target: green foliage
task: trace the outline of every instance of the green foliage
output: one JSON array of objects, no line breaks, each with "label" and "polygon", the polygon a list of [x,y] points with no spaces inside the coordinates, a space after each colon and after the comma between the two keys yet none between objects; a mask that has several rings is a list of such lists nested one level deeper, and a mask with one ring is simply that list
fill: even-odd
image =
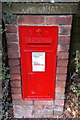
[{"label": "green foliage", "polygon": [[5,29],[0,28],[0,33],[2,34],[7,30]]},{"label": "green foliage", "polygon": [[77,49],[76,53],[75,62],[75,72],[78,72],[76,73],[80,72],[80,53]]},{"label": "green foliage", "polygon": [[70,86],[71,91],[75,94],[76,94],[77,98],[78,97],[80,96],[80,80],[79,76],[80,70],[80,51],[78,49],[76,52],[76,55],[74,59],[75,66],[75,70],[74,73],[71,78],[72,82],[72,84]]},{"label": "green foliage", "polygon": [[3,11],[3,20],[5,24],[10,24],[14,23],[14,24],[18,22],[19,21],[19,17],[18,16],[13,14],[14,13],[7,12],[9,13],[4,13]]},{"label": "green foliage", "polygon": [[10,92],[9,89],[9,79],[7,78],[10,78],[9,69],[5,64],[6,63],[2,63],[2,73],[3,85],[2,96],[0,96],[2,99],[2,112],[3,110],[2,116],[3,114],[2,119],[6,119],[5,120],[8,118],[9,106],[11,105],[9,105],[11,100],[9,96],[10,96],[9,93]]},{"label": "green foliage", "polygon": [[3,13],[3,17],[4,23],[10,24],[11,20],[11,17],[14,15],[11,13]]},{"label": "green foliage", "polygon": [[2,63],[2,79],[5,79],[10,78],[10,74],[8,74],[8,72],[9,68],[5,66],[5,63]]}]

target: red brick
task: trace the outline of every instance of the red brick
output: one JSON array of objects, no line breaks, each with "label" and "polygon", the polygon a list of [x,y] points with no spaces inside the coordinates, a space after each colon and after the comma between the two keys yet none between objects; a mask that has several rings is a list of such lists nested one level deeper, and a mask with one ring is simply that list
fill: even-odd
[{"label": "red brick", "polygon": [[42,16],[32,16],[28,15],[26,16],[19,16],[19,19],[18,24],[43,24],[44,22],[44,17]]},{"label": "red brick", "polygon": [[9,66],[19,66],[20,64],[20,60],[18,59],[9,59]]},{"label": "red brick", "polygon": [[70,36],[66,36],[62,35],[64,36],[60,35],[62,36],[59,35],[58,37],[59,41],[58,39],[59,44],[64,44],[62,45],[67,44],[71,43],[70,42]]},{"label": "red brick", "polygon": [[55,107],[55,105],[44,105],[44,109],[54,109]]},{"label": "red brick", "polygon": [[58,59],[68,59],[68,57],[69,53],[67,52],[58,52]]},{"label": "red brick", "polygon": [[64,100],[64,94],[56,93],[55,96],[55,100]]},{"label": "red brick", "polygon": [[66,80],[66,76],[68,75],[65,74],[57,74],[56,79],[59,80]]},{"label": "red brick", "polygon": [[56,105],[54,111],[56,110],[57,111],[63,111],[64,106],[63,108],[63,106]]},{"label": "red brick", "polygon": [[34,101],[34,105],[53,105],[55,103],[52,101]]},{"label": "red brick", "polygon": [[12,103],[16,105],[32,105],[33,103],[33,101],[20,100],[13,100]]},{"label": "red brick", "polygon": [[[56,93],[60,93],[60,94],[65,92],[65,88],[57,87],[56,86],[55,91]],[[62,82],[62,84],[63,84],[63,83]]]},{"label": "red brick", "polygon": [[64,27],[60,26],[59,29],[59,35],[70,35],[71,31],[71,27]]},{"label": "red brick", "polygon": [[34,110],[34,116],[38,118],[49,117],[50,119],[53,115],[53,110],[49,110],[47,109],[45,110]]},{"label": "red brick", "polygon": [[10,81],[11,88],[12,87],[21,87],[21,81]]},{"label": "red brick", "polygon": [[18,42],[18,39],[16,34],[12,34],[6,33],[6,36],[7,42]]},{"label": "red brick", "polygon": [[17,52],[8,52],[8,58],[19,58],[19,53]]},{"label": "red brick", "polygon": [[65,81],[56,81],[56,87],[65,87],[66,83]]},{"label": "red brick", "polygon": [[57,67],[57,73],[60,73],[58,74],[63,73],[67,73],[67,67]]},{"label": "red brick", "polygon": [[41,105],[33,105],[32,109],[35,110],[42,110],[43,108],[43,106]]},{"label": "red brick", "polygon": [[67,66],[68,64],[68,60],[58,60],[57,62],[57,66]]},{"label": "red brick", "polygon": [[10,73],[20,73],[20,67],[18,66],[16,67],[10,67]]},{"label": "red brick", "polygon": [[9,43],[7,44],[8,50],[9,51],[13,50],[11,51],[17,51],[18,49],[18,44],[16,43]]},{"label": "red brick", "polygon": [[22,98],[21,94],[12,94],[12,99],[21,99]]},{"label": "red brick", "polygon": [[7,25],[5,26],[6,30],[6,33],[17,33],[17,26],[11,25]]},{"label": "red brick", "polygon": [[11,92],[14,93],[21,93],[21,88],[11,88]]},{"label": "red brick", "polygon": [[64,100],[55,100],[55,105],[64,105]]},{"label": "red brick", "polygon": [[30,105],[22,105],[22,106],[25,112],[27,110],[32,110],[32,107],[34,106]]},{"label": "red brick", "polygon": [[54,112],[54,117],[55,115],[57,119],[57,116],[61,116],[63,113],[63,111],[57,111],[57,108]]},{"label": "red brick", "polygon": [[65,25],[71,25],[72,21],[72,16],[64,15],[66,16],[58,15],[59,16],[53,15],[55,16],[50,16],[46,17],[46,24],[52,24]]},{"label": "red brick", "polygon": [[11,74],[10,76],[10,80],[20,80],[21,78],[20,74]]},{"label": "red brick", "polygon": [[69,50],[69,45],[63,45],[59,44],[58,47],[58,51],[63,51],[64,52]]},{"label": "red brick", "polygon": [[15,105],[13,106],[14,112],[14,118],[24,118],[22,119],[27,118],[32,118],[33,117],[32,114],[33,111],[32,110],[28,110],[27,107],[28,106],[23,105],[25,106],[21,105]]}]

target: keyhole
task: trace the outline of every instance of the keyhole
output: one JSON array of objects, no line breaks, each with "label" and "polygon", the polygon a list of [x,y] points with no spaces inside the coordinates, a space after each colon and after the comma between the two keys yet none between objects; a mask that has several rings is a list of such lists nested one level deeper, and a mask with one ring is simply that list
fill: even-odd
[{"label": "keyhole", "polygon": [[30,77],[32,77],[31,74]]},{"label": "keyhole", "polygon": [[50,94],[47,95],[50,96]]}]

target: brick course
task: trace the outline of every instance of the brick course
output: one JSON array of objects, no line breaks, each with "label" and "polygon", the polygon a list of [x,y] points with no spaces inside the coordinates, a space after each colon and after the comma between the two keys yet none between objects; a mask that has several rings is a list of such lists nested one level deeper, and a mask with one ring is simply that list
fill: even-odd
[{"label": "brick course", "polygon": [[65,74],[57,74],[56,79],[57,80],[66,80],[66,76],[68,75]]},{"label": "brick course", "polygon": [[9,42],[18,42],[18,39],[16,34],[15,33],[13,34],[6,33],[7,44]]},{"label": "brick course", "polygon": [[22,16],[24,15],[20,16],[19,15],[19,19],[18,24],[44,24],[44,17],[42,16],[31,16],[33,15],[29,16],[31,15],[27,16]]},{"label": "brick course", "polygon": [[53,110],[51,110],[45,109],[47,110],[43,109],[45,110],[35,110],[34,113],[35,118],[42,118],[47,117],[51,118],[53,115]]},{"label": "brick course", "polygon": [[6,33],[16,33],[17,31],[17,27],[14,25],[7,25],[5,27],[6,29]]},{"label": "brick course", "polygon": [[58,59],[68,59],[68,57],[69,53],[67,52],[58,52]]},{"label": "brick course", "polygon": [[61,74],[66,73],[67,73],[67,68],[65,67],[60,66],[62,67],[57,67],[57,73]]},{"label": "brick course", "polygon": [[12,51],[8,52],[8,58],[19,58],[19,53],[17,52],[12,52],[14,51],[10,52]]},{"label": "brick course", "polygon": [[18,51],[18,43],[9,43],[7,44],[8,50],[9,51]]},{"label": "brick course", "polygon": [[64,52],[69,50],[69,45],[63,45],[59,44],[58,47],[58,51],[60,51]]},{"label": "brick course", "polygon": [[65,87],[65,81],[56,81],[56,86],[59,87]]},{"label": "brick course", "polygon": [[68,60],[58,60],[57,62],[57,66],[67,66],[68,64]]},{"label": "brick course", "polygon": [[64,105],[64,100],[55,100],[55,104],[58,105]]},{"label": "brick course", "polygon": [[16,94],[17,93],[21,93],[21,88],[11,88],[11,92]]},{"label": "brick course", "polygon": [[19,74],[10,74],[10,80],[21,80],[21,75]]},{"label": "brick course", "polygon": [[[62,85],[57,86],[59,85],[57,85],[55,89],[56,94],[57,93],[61,93],[60,94],[65,92],[65,87],[64,88],[63,85],[64,85],[65,86],[65,82],[62,83],[64,84]],[[57,81],[60,82],[62,81]],[[59,84],[58,82],[57,84]]]},{"label": "brick course", "polygon": [[70,25],[69,27],[63,26],[65,27],[61,26],[59,28],[59,35],[70,35],[71,29]]},{"label": "brick course", "polygon": [[30,117],[31,119],[32,115],[32,110],[27,110],[27,106],[22,105],[24,106],[19,105],[21,106],[17,105],[14,105],[13,107],[15,115],[14,113],[14,117],[17,118],[29,118]]},{"label": "brick course", "polygon": [[54,101],[34,101],[34,105],[54,105]]},{"label": "brick course", "polygon": [[57,16],[59,15],[55,16],[50,16],[46,17],[46,24],[53,25],[51,24],[62,25],[71,25],[72,20],[72,16],[67,16],[69,15],[65,16],[59,16],[61,15]]},{"label": "brick course", "polygon": [[33,105],[33,101],[26,101],[21,99],[19,100],[13,100],[13,104],[16,105]]},{"label": "brick course", "polygon": [[71,43],[70,42],[70,35],[68,36],[63,35],[59,35],[58,38],[59,39],[58,42],[59,44],[64,45]]},{"label": "brick course", "polygon": [[32,109],[35,110],[43,110],[43,105],[33,105]]},{"label": "brick course", "polygon": [[18,67],[10,67],[10,74],[13,73],[20,73],[20,66],[16,66]]},{"label": "brick course", "polygon": [[55,95],[55,99],[58,100],[64,100],[64,94],[62,93],[63,94],[57,93]]},{"label": "brick course", "polygon": [[[68,60],[69,52],[68,54],[69,49],[70,39],[71,29],[72,19],[72,15],[43,15],[13,15],[13,17],[11,17],[11,21],[9,23],[5,23],[6,29],[7,29],[6,34],[7,43],[8,47],[8,54],[10,70],[10,82],[12,94],[13,110],[14,114],[14,118],[51,118],[55,118],[57,114],[58,115],[62,114],[64,106],[65,92],[66,81],[67,73]],[[58,26],[58,39],[57,58],[56,80],[55,89],[55,100],[33,100],[35,101],[29,100],[23,100],[22,98],[22,94],[21,81],[22,83],[21,76],[20,58],[19,45],[19,39],[18,30],[17,32],[18,25],[39,25]],[[14,19],[18,18],[18,21]],[[16,21],[13,21],[14,20]]]},{"label": "brick course", "polygon": [[22,98],[21,94],[12,94],[12,99],[21,99]]},{"label": "brick course", "polygon": [[9,66],[11,67],[14,66],[12,67],[16,66],[19,66],[20,64],[20,60],[18,59],[9,59]]},{"label": "brick course", "polygon": [[11,87],[21,87],[21,81],[11,81],[10,83]]}]

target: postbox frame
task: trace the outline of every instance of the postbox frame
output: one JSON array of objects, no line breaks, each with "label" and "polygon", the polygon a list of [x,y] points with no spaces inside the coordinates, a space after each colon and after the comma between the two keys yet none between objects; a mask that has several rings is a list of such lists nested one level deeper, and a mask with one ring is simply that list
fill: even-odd
[{"label": "postbox frame", "polygon": [[[56,55],[57,51],[58,37],[58,26],[29,26],[19,25],[19,32],[20,46],[20,52],[21,58],[20,56],[21,60],[21,65],[22,79],[22,95],[23,99],[28,100],[54,100],[55,98],[55,89],[56,75]],[[26,80],[24,79],[26,79],[25,75],[26,77],[25,70],[24,71],[25,67],[23,64],[24,64],[23,49],[25,46],[24,47],[24,42],[21,41],[23,41],[23,37],[21,36],[24,36],[25,32],[23,35],[23,31],[26,31],[21,29],[22,27],[23,29],[26,28],[35,28],[33,27],[40,28],[38,27],[43,28],[54,28],[55,30],[54,29],[54,33],[53,37],[55,37],[55,41],[53,42],[53,41],[50,37],[50,41],[49,39],[45,37],[44,39],[43,37],[43,40],[42,40],[47,46],[47,49],[47,50],[45,50],[46,47],[44,47],[46,45],[43,45],[44,48],[44,50],[41,50],[41,52],[45,52],[43,51],[47,52],[49,48],[50,47],[52,47],[48,45],[51,45],[51,39],[53,43],[55,45],[55,49],[53,50],[55,50],[54,55],[55,57],[54,64],[55,62],[54,67],[54,81],[52,81],[52,85],[54,83],[52,90],[52,97],[51,98],[49,97],[39,97],[41,98],[37,97],[27,97],[26,94],[27,90],[26,85]],[[34,36],[34,39],[27,40],[27,42],[29,46],[29,48],[26,50],[30,49],[28,50],[31,51],[30,48],[31,47],[33,47],[33,49],[35,49],[35,45],[31,46],[29,45],[32,45],[35,38]],[[36,39],[38,40],[38,41],[35,41],[34,44],[36,44],[36,42],[37,42],[39,46],[37,47],[40,47],[40,44],[42,45],[42,43],[43,42],[39,43],[39,38]],[[39,52],[39,50],[36,50],[36,52]],[[34,52],[35,52],[35,50],[31,50]],[[45,40],[44,40],[45,38],[46,39],[46,43]],[[26,43],[26,42],[24,39],[25,43]]]}]

